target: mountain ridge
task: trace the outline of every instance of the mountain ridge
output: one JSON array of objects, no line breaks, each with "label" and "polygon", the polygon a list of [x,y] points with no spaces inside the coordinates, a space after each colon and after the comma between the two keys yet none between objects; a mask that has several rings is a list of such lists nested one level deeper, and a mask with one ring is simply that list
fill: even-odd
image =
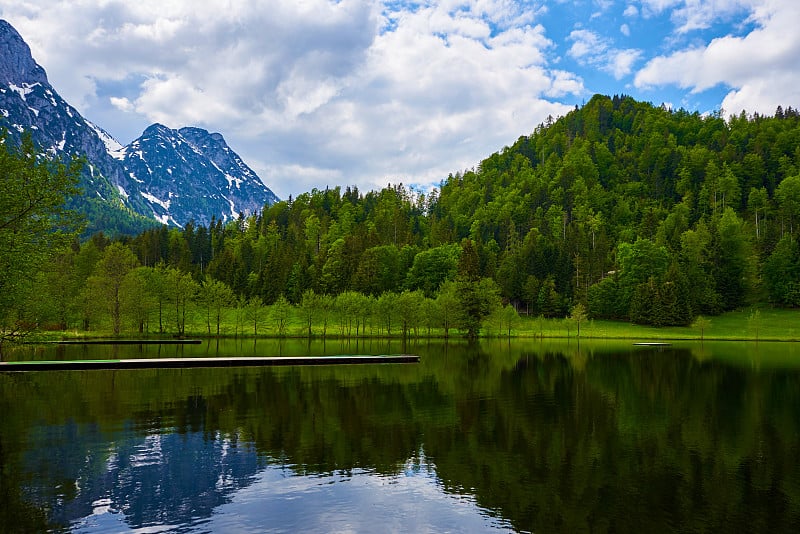
[{"label": "mountain ridge", "polygon": [[85,158],[87,164],[81,177],[82,198],[70,200],[70,207],[87,215],[90,231],[102,230],[111,233],[136,233],[147,226],[159,223],[182,227],[189,221],[207,225],[212,218],[230,220],[239,214],[250,215],[279,199],[227,144],[222,135],[192,126],[174,129],[158,123],[148,126],[139,138],[124,146],[106,131],[86,118],[58,94],[48,81],[45,69],[36,62],[22,36],[6,21],[0,19],[0,125],[14,144],[18,144],[24,132],[30,133],[34,143],[50,156],[58,159],[76,156]]}]

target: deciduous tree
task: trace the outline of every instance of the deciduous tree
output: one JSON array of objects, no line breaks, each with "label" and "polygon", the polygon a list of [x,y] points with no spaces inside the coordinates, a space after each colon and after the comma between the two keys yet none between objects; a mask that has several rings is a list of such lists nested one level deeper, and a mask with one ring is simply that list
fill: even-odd
[{"label": "deciduous tree", "polygon": [[0,140],[0,347],[4,340],[15,339],[36,324],[37,319],[30,314],[33,285],[33,281],[41,269],[68,247],[79,229],[79,222],[74,213],[64,207],[66,200],[78,194],[77,181],[83,163],[77,159],[65,163],[44,158],[35,147],[29,135],[25,135],[19,148],[12,148],[8,139]]},{"label": "deciduous tree", "polygon": [[114,335],[119,335],[121,330],[122,302],[124,297],[137,298],[133,295],[125,295],[122,290],[124,280],[127,274],[139,265],[138,259],[133,253],[130,248],[116,241],[106,248],[92,275],[89,280],[89,285],[92,289],[92,294],[96,299],[97,306],[106,308],[111,318]]},{"label": "deciduous tree", "polygon": [[219,336],[223,311],[235,303],[236,299],[235,295],[232,289],[224,283],[207,277],[199,287],[198,298],[202,302],[206,309],[207,334],[211,335],[211,323],[212,317],[215,321],[216,329],[216,335]]}]

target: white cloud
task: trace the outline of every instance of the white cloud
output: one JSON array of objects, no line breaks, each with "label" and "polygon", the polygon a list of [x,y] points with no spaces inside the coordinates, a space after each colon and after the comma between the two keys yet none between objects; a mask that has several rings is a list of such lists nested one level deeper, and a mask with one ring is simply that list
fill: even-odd
[{"label": "white cloud", "polygon": [[609,58],[610,60],[609,67],[613,75],[617,80],[621,79],[631,73],[633,65],[641,58],[642,53],[640,50],[630,49],[625,50],[615,50],[611,53]]},{"label": "white cloud", "polygon": [[594,3],[598,10],[591,14],[590,19],[596,19],[600,18],[608,12],[614,5],[614,0],[594,0]]},{"label": "white cloud", "polygon": [[561,70],[551,71],[554,77],[552,87],[546,92],[546,96],[554,98],[561,98],[570,94],[575,95],[581,94],[585,91],[582,79],[577,75],[571,72]]},{"label": "white cloud", "polygon": [[636,7],[632,5],[628,5],[625,10],[624,9],[623,15],[628,18],[634,18],[638,17],[639,13],[639,11]]},{"label": "white cloud", "polygon": [[[310,191],[314,188],[324,188],[326,183],[332,186],[347,184],[345,177],[341,171],[336,169],[323,169],[316,167],[309,167],[297,164],[273,165],[258,159],[251,159],[246,162],[267,184],[279,184],[273,191],[281,198],[287,199],[291,195],[295,196],[300,192]],[[291,187],[287,187],[286,180],[291,180]]]},{"label": "white cloud", "polygon": [[595,56],[604,53],[608,48],[607,42],[598,34],[592,31],[583,29],[573,30],[570,34],[569,39],[573,41],[573,46],[569,49],[568,54],[572,57],[579,60],[591,56]]},{"label": "white cloud", "polygon": [[408,8],[366,0],[277,0],[266,3],[230,0],[222,10],[217,2],[189,0],[89,1],[74,3],[59,0],[0,0],[0,14],[21,32],[58,91],[97,123],[96,112],[107,119],[102,125],[121,139],[135,126],[157,121],[172,127],[195,125],[222,132],[229,142],[281,197],[314,187],[355,184],[362,188],[381,187],[398,176],[409,182],[438,181],[451,172],[460,171],[532,129],[548,115],[561,115],[571,107],[547,100],[585,93],[581,77],[549,68],[548,58],[554,46],[536,20],[547,8],[524,6],[510,0],[448,0]]},{"label": "white cloud", "polygon": [[[364,190],[391,182],[437,182],[448,174],[474,165],[483,157],[531,130],[549,114],[556,116],[572,109],[557,100],[574,102],[586,93],[582,76],[564,66],[567,57],[586,69],[601,70],[621,81],[652,55],[634,78],[634,87],[642,91],[676,85],[700,100],[719,87],[728,88],[721,105],[727,110],[772,113],[778,104],[798,107],[800,1],[792,0],[629,0],[615,7],[607,0],[582,0],[582,14],[571,1],[434,0],[412,4],[373,0],[274,0],[267,2],[228,0],[222,10],[219,2],[192,0],[82,0],[19,0],[0,7],[0,14],[19,30],[61,94],[93,120],[127,143],[153,120],[175,127],[195,124],[221,133],[282,197],[315,187],[355,184]],[[640,38],[649,23],[657,31],[647,36],[650,50],[617,47],[612,38],[588,28],[618,28],[622,36]],[[540,25],[571,10],[583,19],[565,41],[553,43],[557,30]],[[718,34],[716,40],[700,41],[710,27]],[[663,36],[665,20],[673,22],[671,35]],[[686,96],[671,93],[669,98],[686,103]]]},{"label": "white cloud", "polygon": [[536,20],[547,7],[525,5],[509,0],[452,0],[407,7],[367,0],[275,0],[268,3],[229,0],[222,10],[217,2],[192,0],[88,1],[70,4],[61,0],[22,0],[0,9],[0,14],[19,30],[61,94],[94,121],[98,113],[106,119],[101,124],[124,142],[133,125],[157,121],[172,127],[196,125],[224,133],[228,141],[282,195],[298,192],[296,188],[354,183],[361,187],[385,185],[387,177],[404,176],[416,182],[440,179],[465,168],[531,130],[549,114],[558,116],[571,108],[548,99],[585,93],[580,76],[551,69],[548,63],[554,46]]},{"label": "white cloud", "polygon": [[613,75],[618,81],[632,72],[633,65],[642,57],[642,51],[635,49],[620,49],[612,47],[610,40],[590,30],[580,29],[571,31],[569,38],[573,43],[567,54],[583,64],[594,66]]},{"label": "white cloud", "polygon": [[646,18],[658,15],[678,5],[683,4],[685,0],[641,0],[641,14]]},{"label": "white cloud", "polygon": [[729,92],[723,100],[721,107],[728,114],[737,113],[742,110],[770,115],[774,112],[779,105],[784,107],[791,106],[796,107],[800,99],[800,88],[797,83],[797,72],[788,72],[776,74],[768,79],[754,80],[738,89]]},{"label": "white cloud", "polygon": [[[705,29],[722,20],[730,20],[761,4],[768,3],[772,0],[641,0],[641,14],[646,18],[658,16],[668,12],[678,34],[685,34],[697,30]],[[638,12],[635,7],[631,5],[625,11],[625,15],[629,17],[629,11],[635,16]]]},{"label": "white cloud", "polygon": [[755,3],[760,3],[761,0],[686,0],[684,5],[673,12],[672,19],[678,26],[678,33],[687,33],[696,30],[708,28],[720,19],[726,19],[740,14],[751,7]]},{"label": "white cloud", "polygon": [[[388,181],[435,181],[465,168],[532,129],[549,114],[556,116],[572,108],[557,101],[577,102],[586,92],[581,71],[569,72],[567,63],[605,72],[621,81],[637,69],[633,90],[680,86],[696,100],[709,99],[710,88],[728,87],[722,105],[732,112],[742,108],[771,114],[778,104],[798,107],[800,1],[792,0],[629,0],[613,5],[608,1],[435,0],[412,3],[372,0],[273,0],[266,2],[227,0],[224,5],[208,0],[81,0],[16,0],[0,7],[0,14],[19,30],[61,94],[94,121],[127,143],[153,120],[175,127],[196,125],[224,133],[229,143],[283,196],[316,186],[357,184],[360,188],[381,187]],[[613,38],[589,29],[618,27],[622,36],[646,37],[649,49],[617,47]],[[575,21],[580,25],[563,41],[559,28],[541,26],[546,21]],[[686,103],[686,95],[671,93],[667,98]],[[710,29],[717,33],[717,39],[701,41]],[[668,95],[641,95],[656,102]],[[601,90],[614,92],[613,82]]]},{"label": "white cloud", "polygon": [[796,59],[800,53],[800,34],[797,30],[797,22],[800,18],[800,4],[793,0],[765,0],[752,8],[748,18],[757,27],[742,38],[730,35],[714,39],[704,46],[696,46],[652,59],[635,76],[635,87],[650,88],[673,84],[697,93],[719,85],[730,87],[730,91],[722,103],[723,108],[734,113],[745,109],[749,112],[772,113],[777,105],[795,105],[800,99],[800,89],[797,84],[800,72]]},{"label": "white cloud", "polygon": [[128,98],[122,97],[110,97],[109,99],[111,104],[116,108],[124,112],[131,112],[135,110],[135,106]]}]

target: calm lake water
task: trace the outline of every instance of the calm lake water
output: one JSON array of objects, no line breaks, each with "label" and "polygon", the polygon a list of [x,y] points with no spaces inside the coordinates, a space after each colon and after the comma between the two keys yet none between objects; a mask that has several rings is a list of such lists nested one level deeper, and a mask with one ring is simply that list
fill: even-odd
[{"label": "calm lake water", "polygon": [[195,346],[55,347],[11,358],[68,359],[74,358],[419,353],[420,364],[321,367],[0,373],[0,532],[428,532],[795,532],[800,522],[800,348],[790,344],[686,344],[663,349],[636,348],[627,342],[596,344],[521,342],[487,342],[475,345],[434,342],[403,346],[398,342],[292,342],[228,340]]}]

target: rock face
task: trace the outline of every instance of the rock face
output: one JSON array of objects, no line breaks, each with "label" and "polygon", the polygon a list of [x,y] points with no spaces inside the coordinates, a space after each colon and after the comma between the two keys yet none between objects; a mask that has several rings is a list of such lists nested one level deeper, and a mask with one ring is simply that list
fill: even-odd
[{"label": "rock face", "polygon": [[12,142],[18,143],[23,133],[28,132],[36,145],[56,157],[82,156],[88,161],[80,183],[85,195],[72,206],[98,218],[113,218],[125,214],[136,219],[136,214],[166,224],[182,226],[192,219],[199,224],[208,224],[212,217],[225,220],[253,213],[278,200],[274,194],[225,142],[222,135],[197,128],[170,129],[158,124],[148,127],[141,137],[124,147],[101,128],[90,122],[59,96],[49,83],[44,69],[35,62],[28,46],[12,26],[0,19],[0,124]]},{"label": "rock face", "polygon": [[120,159],[127,173],[141,196],[149,203],[156,218],[163,223],[181,225],[193,218],[197,224],[208,225],[212,215],[224,220],[238,217],[239,213],[252,213],[279,199],[266,188],[258,177],[225,142],[221,135],[197,128],[170,129],[160,124],[154,124],[146,129],[142,136],[125,147],[112,153]]},{"label": "rock face", "polygon": [[48,84],[44,69],[33,60],[29,47],[15,29],[4,20],[0,20],[0,59],[0,79],[7,83],[20,86],[24,83],[39,83]]},{"label": "rock face", "polygon": [[124,206],[137,213],[146,214],[147,205],[140,199],[121,199],[116,184],[124,188],[127,184],[124,170],[109,152],[109,146],[113,149],[121,147],[108,134],[82,117],[78,111],[61,98],[48,82],[44,69],[33,60],[28,46],[16,31],[7,22],[0,20],[0,124],[7,132],[12,141],[18,143],[23,132],[28,132],[36,145],[56,157],[84,156],[88,162],[81,182],[85,202],[106,204],[112,209]]}]

